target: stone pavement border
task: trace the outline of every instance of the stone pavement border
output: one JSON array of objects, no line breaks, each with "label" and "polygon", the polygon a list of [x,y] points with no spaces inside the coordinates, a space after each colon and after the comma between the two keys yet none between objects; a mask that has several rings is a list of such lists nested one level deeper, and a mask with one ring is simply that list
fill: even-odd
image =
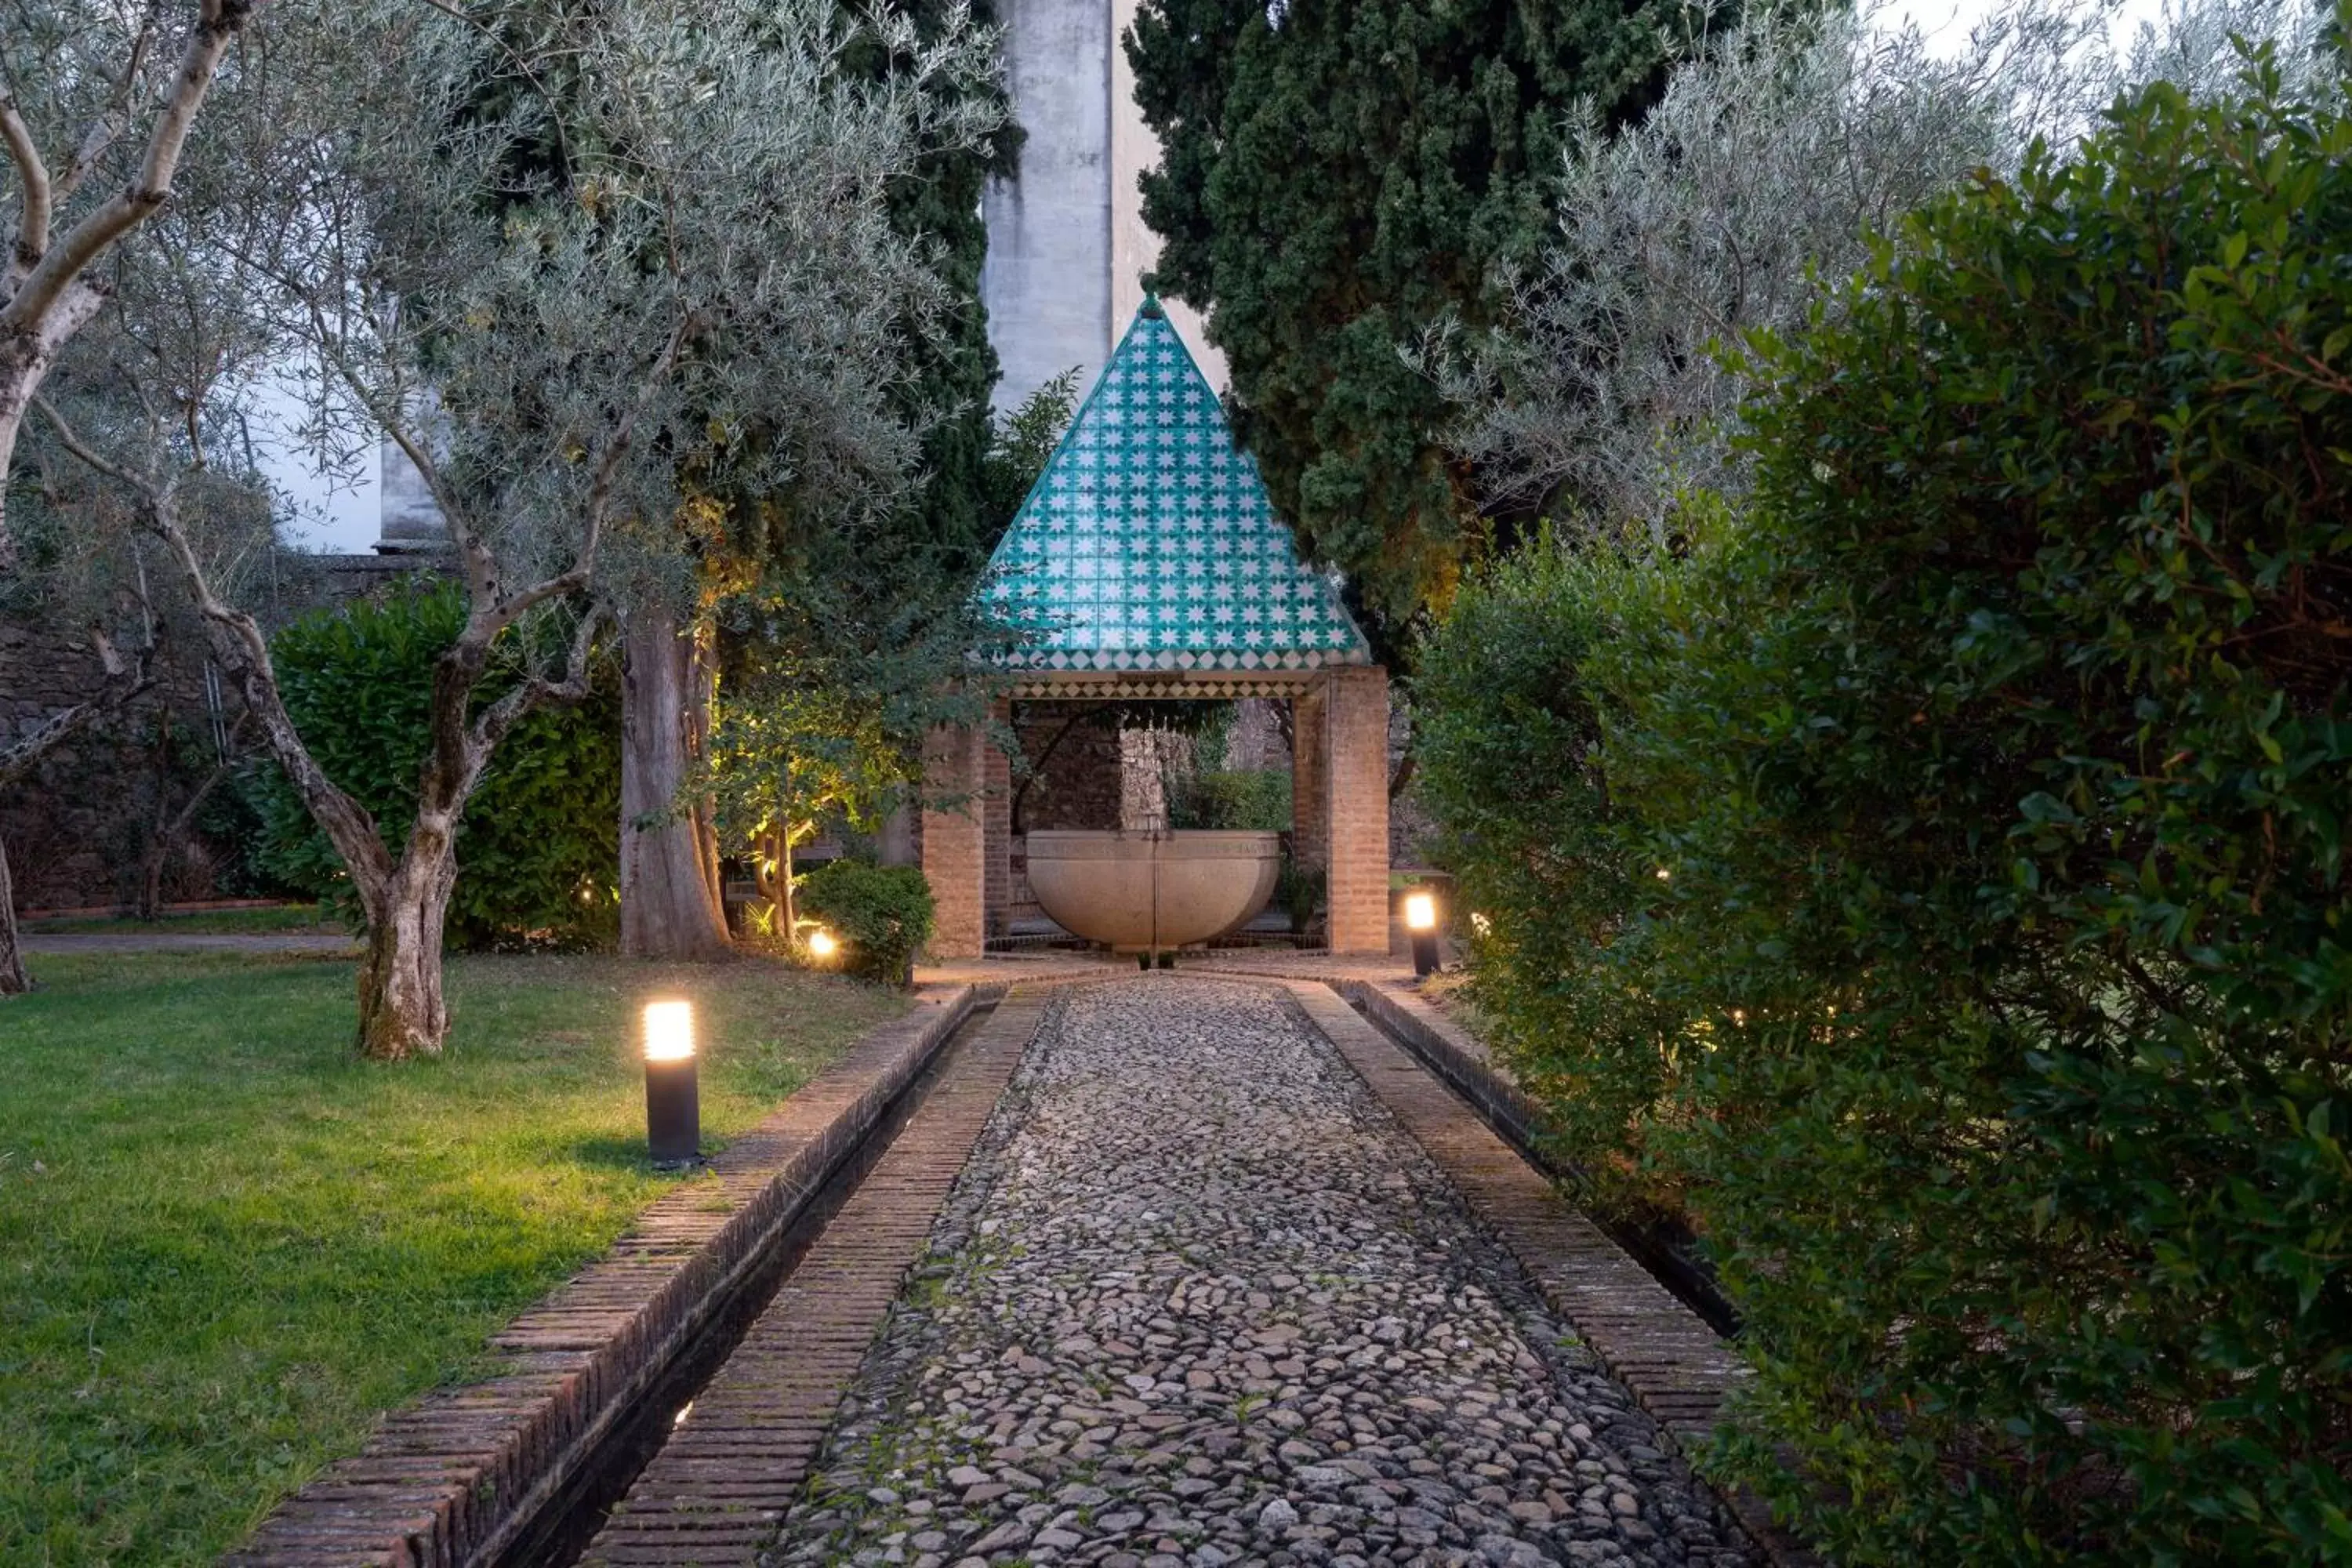
[{"label": "stone pavement border", "polygon": [[579,1561],[605,1568],[659,1564],[748,1565],[774,1540],[842,1402],[912,1268],[923,1257],[940,1212],[1039,1026],[1047,997],[1032,989],[1010,994],[988,1022],[963,1042],[899,1135],[806,1252],[728,1360],[698,1394],[663,1448],[646,1468]]},{"label": "stone pavement border", "polygon": [[971,1014],[980,993],[971,985],[919,987],[915,1010],[874,1030],[710,1162],[715,1181],[688,1182],[653,1203],[612,1250],[492,1338],[503,1369],[487,1381],[436,1391],[388,1417],[360,1455],[336,1463],[279,1507],[226,1563],[239,1568],[432,1568],[493,1560],[593,1460],[603,1439],[725,1305],[733,1291]]},{"label": "stone pavement border", "polygon": [[[1730,1388],[1748,1374],[1737,1353],[1709,1326],[1559,1194],[1552,1181],[1513,1148],[1478,1110],[1326,984],[1291,979],[1286,986],[1307,1016],[1459,1189],[1467,1203],[1514,1255],[1548,1305],[1676,1441],[1690,1447],[1706,1441]],[[1818,1561],[1772,1521],[1761,1499],[1738,1491],[1725,1498],[1753,1542],[1778,1568],[1802,1568]]]}]

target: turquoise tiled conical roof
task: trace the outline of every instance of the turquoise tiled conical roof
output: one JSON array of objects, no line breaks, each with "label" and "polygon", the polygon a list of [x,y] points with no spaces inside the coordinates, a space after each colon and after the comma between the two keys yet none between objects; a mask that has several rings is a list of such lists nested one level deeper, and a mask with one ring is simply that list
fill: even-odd
[{"label": "turquoise tiled conical roof", "polygon": [[1369,647],[1328,577],[1302,564],[1250,458],[1236,449],[1216,395],[1156,302],[1147,300],[994,553],[987,592],[999,609],[1039,634],[1009,662],[1021,668],[1056,670],[1280,670],[1370,662]]}]

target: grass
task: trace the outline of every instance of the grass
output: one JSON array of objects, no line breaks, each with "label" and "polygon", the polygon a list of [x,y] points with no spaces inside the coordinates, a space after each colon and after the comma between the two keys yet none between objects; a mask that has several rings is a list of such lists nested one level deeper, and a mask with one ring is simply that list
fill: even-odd
[{"label": "grass", "polygon": [[353,966],[343,959],[206,953],[47,956],[35,968],[44,990],[0,1005],[0,1563],[209,1563],[329,1460],[359,1448],[377,1415],[433,1386],[480,1375],[485,1336],[609,1245],[666,1183],[643,1160],[643,1089],[629,1036],[636,1002],[656,990],[688,993],[698,1004],[706,1146],[747,1127],[901,1003],[845,982],[753,963],[684,971],[590,958],[459,959],[451,965],[452,1040],[443,1058],[398,1065],[361,1063],[352,1053]]},{"label": "grass", "polygon": [[144,922],[128,916],[64,918],[24,921],[22,929],[27,934],[254,934],[339,932],[346,929],[315,904],[285,904],[264,907],[175,912],[166,909],[156,922]]}]

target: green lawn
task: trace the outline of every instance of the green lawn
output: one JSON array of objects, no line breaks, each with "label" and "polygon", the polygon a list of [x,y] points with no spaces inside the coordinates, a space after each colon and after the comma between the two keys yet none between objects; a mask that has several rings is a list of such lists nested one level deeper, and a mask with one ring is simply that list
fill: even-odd
[{"label": "green lawn", "polygon": [[126,916],[66,918],[25,921],[21,929],[27,934],[271,934],[288,932],[340,932],[346,928],[325,915],[317,904],[286,904],[264,907],[175,912],[167,909],[156,922],[143,922]]},{"label": "green lawn", "polygon": [[688,971],[587,958],[462,959],[452,963],[453,1039],[444,1058],[402,1065],[362,1064],[352,1056],[353,965],[320,957],[160,953],[37,958],[39,993],[0,1005],[0,1563],[203,1563],[236,1543],[285,1492],[363,1441],[374,1415],[436,1384],[478,1374],[485,1336],[609,1244],[664,1184],[643,1162],[643,1102],[630,1029],[638,1001],[656,991],[698,1001],[705,1130],[720,1137],[746,1127],[901,1003],[884,994],[755,962]]}]

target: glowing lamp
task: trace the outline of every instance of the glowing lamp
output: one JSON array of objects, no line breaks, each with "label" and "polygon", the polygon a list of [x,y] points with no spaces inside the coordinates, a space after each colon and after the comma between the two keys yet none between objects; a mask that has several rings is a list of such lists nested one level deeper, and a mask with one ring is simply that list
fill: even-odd
[{"label": "glowing lamp", "polygon": [[685,1001],[649,1002],[644,1009],[644,1047],[649,1153],[656,1167],[677,1168],[698,1160],[698,1089],[695,1055],[692,1004]]},{"label": "glowing lamp", "polygon": [[808,941],[809,951],[819,962],[830,962],[839,952],[839,942],[830,931],[819,927],[811,932]]},{"label": "glowing lamp", "polygon": [[1416,976],[1425,976],[1440,970],[1437,933],[1438,918],[1435,897],[1425,890],[1409,893],[1404,901],[1405,922],[1410,932]]}]

